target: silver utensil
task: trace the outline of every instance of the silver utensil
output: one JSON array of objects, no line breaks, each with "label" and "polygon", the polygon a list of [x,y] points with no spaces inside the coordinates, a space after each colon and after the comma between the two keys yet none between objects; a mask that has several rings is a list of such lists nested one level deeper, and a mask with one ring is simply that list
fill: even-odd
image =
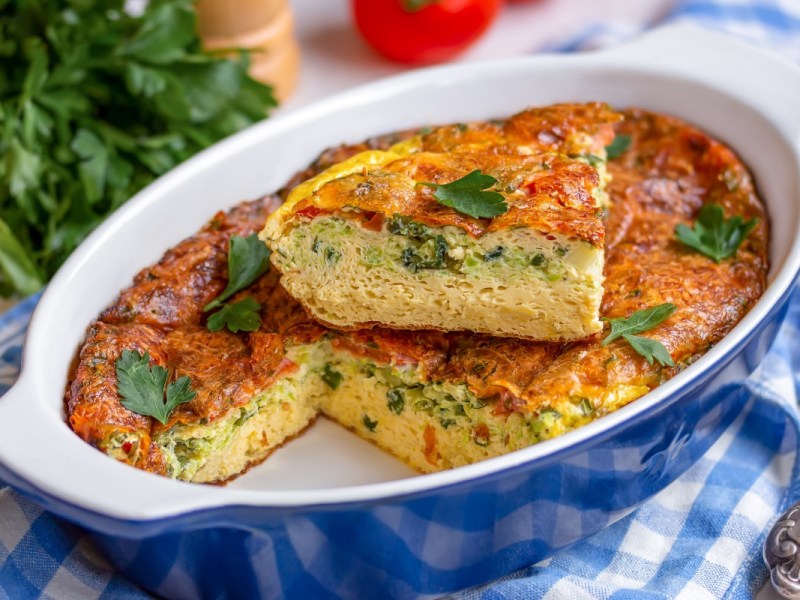
[{"label": "silver utensil", "polygon": [[772,586],[781,597],[791,600],[800,600],[800,502],[790,507],[778,520],[770,531],[765,541],[763,552],[764,561],[769,569]]}]

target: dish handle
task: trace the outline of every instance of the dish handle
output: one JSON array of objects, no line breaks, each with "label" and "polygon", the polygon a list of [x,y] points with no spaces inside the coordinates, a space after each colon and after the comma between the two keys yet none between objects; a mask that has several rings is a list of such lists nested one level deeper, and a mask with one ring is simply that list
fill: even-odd
[{"label": "dish handle", "polygon": [[11,484],[22,491],[29,492],[21,479],[14,474],[20,464],[30,460],[37,460],[37,452],[35,448],[31,448],[31,444],[37,443],[30,437],[23,434],[29,424],[20,422],[19,415],[24,415],[25,411],[20,409],[20,404],[33,400],[33,394],[25,379],[21,376],[8,391],[0,397],[0,481]]},{"label": "dish handle", "polygon": [[649,72],[669,74],[695,81],[720,90],[754,108],[771,121],[794,147],[800,146],[800,79],[800,66],[774,52],[763,49],[734,36],[688,23],[678,23],[657,28],[626,44],[597,53],[612,64],[618,57],[628,68],[632,65]]}]

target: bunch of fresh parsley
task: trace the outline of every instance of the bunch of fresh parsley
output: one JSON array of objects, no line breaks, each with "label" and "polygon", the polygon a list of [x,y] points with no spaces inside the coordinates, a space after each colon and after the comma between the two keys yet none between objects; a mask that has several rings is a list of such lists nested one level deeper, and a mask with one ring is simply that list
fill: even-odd
[{"label": "bunch of fresh parsley", "polygon": [[192,0],[153,0],[139,17],[124,12],[124,0],[0,0],[0,295],[33,293],[47,281],[81,240],[111,212],[156,177],[211,144],[263,118],[275,103],[271,89],[247,77],[248,56],[212,55],[201,50]]}]

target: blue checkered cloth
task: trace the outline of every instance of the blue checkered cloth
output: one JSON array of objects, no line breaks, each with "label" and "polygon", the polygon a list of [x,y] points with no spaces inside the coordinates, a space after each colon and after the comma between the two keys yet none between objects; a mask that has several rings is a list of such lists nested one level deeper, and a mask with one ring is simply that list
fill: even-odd
[{"label": "blue checkered cloth", "polygon": [[[709,451],[689,471],[631,515],[589,539],[549,559],[486,586],[458,594],[456,598],[576,600],[646,598],[677,598],[690,600],[751,598],[764,583],[767,574],[759,555],[766,532],[779,513],[800,497],[800,461],[796,461],[800,447],[800,416],[798,409],[800,346],[792,342],[800,333],[800,289],[793,297],[785,325],[768,357],[746,383],[752,395],[744,411]],[[137,599],[150,597],[118,575],[93,547],[82,530],[47,513],[0,484],[0,598],[19,599],[35,598],[72,599],[110,598]],[[672,22],[690,20],[715,29],[726,30],[800,60],[800,0],[689,0],[680,2],[666,20]],[[7,390],[17,376],[25,329],[38,296],[20,303],[0,319],[0,394]],[[599,23],[562,45],[561,50],[580,50],[610,45],[637,33],[639,28],[621,23]]]},{"label": "blue checkered cloth", "polygon": [[[770,49],[785,56],[800,60],[800,2],[796,0],[683,0],[677,2],[674,9],[656,25],[687,22],[731,34],[761,47]],[[559,40],[547,46],[545,50],[567,52],[604,48],[622,43],[641,33],[641,24],[615,21],[593,23],[568,40]]]}]

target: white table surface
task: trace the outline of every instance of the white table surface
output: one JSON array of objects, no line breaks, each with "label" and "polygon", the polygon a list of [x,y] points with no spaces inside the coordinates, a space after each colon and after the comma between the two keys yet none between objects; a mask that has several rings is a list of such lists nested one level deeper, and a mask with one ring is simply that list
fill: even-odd
[{"label": "white table surface", "polygon": [[[408,68],[388,62],[372,51],[359,36],[353,27],[348,0],[289,0],[294,11],[297,35],[304,55],[298,89],[281,110],[290,110],[319,98],[355,85],[404,71]],[[603,18],[620,22],[643,24],[656,20],[674,4],[674,0],[526,0],[507,4],[498,19],[481,39],[453,62],[469,62],[528,54],[553,41],[565,40],[588,24]]]}]

